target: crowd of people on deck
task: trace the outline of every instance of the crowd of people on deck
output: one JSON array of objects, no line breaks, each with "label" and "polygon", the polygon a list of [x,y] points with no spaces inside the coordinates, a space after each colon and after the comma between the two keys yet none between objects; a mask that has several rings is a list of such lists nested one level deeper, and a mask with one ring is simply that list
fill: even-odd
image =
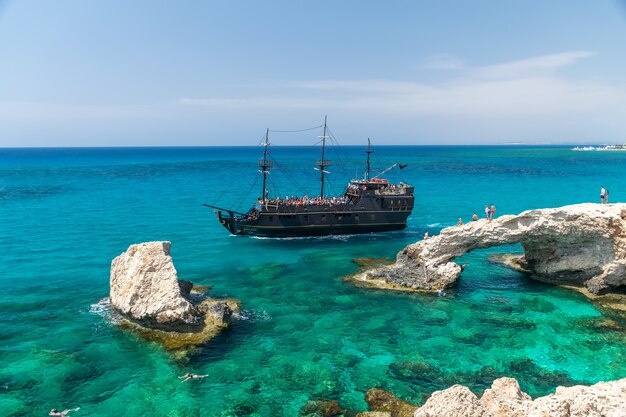
[{"label": "crowd of people on deck", "polygon": [[[379,187],[378,189],[381,193],[385,193],[386,191],[390,191],[393,193],[397,193],[406,190],[406,184],[401,183],[399,184],[386,184]],[[362,185],[351,183],[347,188],[347,192],[355,192],[359,190],[367,190],[367,185]]]},{"label": "crowd of people on deck", "polygon": [[346,196],[338,197],[318,197],[310,198],[307,196],[302,197],[290,196],[292,197],[287,196],[283,199],[280,198],[266,199],[264,204],[260,199],[259,203],[263,205],[274,205],[295,206],[293,207],[314,205],[315,206],[327,206],[343,204],[348,204],[350,199]]},{"label": "crowd of people on deck", "polygon": [[[292,207],[307,206],[329,206],[345,204],[350,204],[350,199],[347,194],[339,197],[309,197],[305,195],[304,197],[291,196],[287,196],[284,198],[266,198],[264,201],[260,196],[257,202],[262,205],[277,206],[288,206]],[[381,191],[404,191],[407,185],[400,183],[402,184],[385,184],[378,189]],[[366,185],[350,184],[347,189],[347,193],[351,192],[355,192],[360,189],[365,190],[367,189]],[[255,210],[251,210],[245,217],[252,219],[259,216]]]}]

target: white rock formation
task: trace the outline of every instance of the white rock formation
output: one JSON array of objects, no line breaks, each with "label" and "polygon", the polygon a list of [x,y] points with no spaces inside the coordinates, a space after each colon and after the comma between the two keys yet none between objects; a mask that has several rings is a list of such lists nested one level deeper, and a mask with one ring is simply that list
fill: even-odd
[{"label": "white rock formation", "polygon": [[487,417],[483,408],[478,398],[467,387],[460,385],[455,385],[447,389],[434,392],[424,405],[417,410],[413,415],[416,417]]},{"label": "white rock formation", "polygon": [[134,320],[159,325],[198,324],[200,314],[192,304],[181,295],[177,272],[172,261],[170,254],[171,242],[150,242],[131,245],[128,250],[113,260],[111,265],[110,280],[110,298],[112,306]]},{"label": "white rock formation", "polygon": [[518,383],[515,379],[503,377],[494,381],[491,388],[486,390],[481,398],[481,404],[488,415],[495,416],[523,417],[527,416],[528,410],[532,400],[529,395],[521,391]]},{"label": "white rock formation", "polygon": [[521,242],[525,253],[525,268],[537,279],[555,283],[584,285],[595,294],[603,293],[626,284],[626,204],[601,205],[588,203],[549,209],[530,210],[517,215],[506,215],[490,221],[484,219],[453,227],[444,228],[440,234],[408,246],[398,254],[394,264],[360,273],[356,278],[384,288],[405,288],[430,291],[446,288],[455,284],[463,268],[452,260],[474,249]]},{"label": "white rock formation", "polygon": [[414,413],[414,417],[621,417],[626,416],[626,379],[609,382],[603,382],[590,386],[558,387],[554,394],[532,400],[529,396],[521,391],[516,380],[511,378],[501,378],[494,381],[491,389],[487,389],[480,400],[464,386],[456,385],[450,388],[433,393],[422,407]]}]

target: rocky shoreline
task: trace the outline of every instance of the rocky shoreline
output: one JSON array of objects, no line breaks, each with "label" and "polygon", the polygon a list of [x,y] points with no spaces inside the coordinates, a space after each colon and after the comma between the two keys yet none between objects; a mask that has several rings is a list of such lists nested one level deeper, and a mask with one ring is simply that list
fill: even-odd
[{"label": "rocky shoreline", "polygon": [[365,396],[370,411],[360,412],[345,410],[336,401],[322,400],[309,401],[300,411],[300,416],[311,417],[477,417],[621,417],[626,415],[626,378],[610,382],[601,382],[589,386],[579,385],[568,387],[557,386],[555,393],[533,399],[521,390],[518,382],[512,378],[505,377],[494,380],[490,388],[486,389],[480,398],[464,385],[454,385],[444,390],[436,391],[420,406],[410,404],[381,389],[375,388],[368,390]]}]

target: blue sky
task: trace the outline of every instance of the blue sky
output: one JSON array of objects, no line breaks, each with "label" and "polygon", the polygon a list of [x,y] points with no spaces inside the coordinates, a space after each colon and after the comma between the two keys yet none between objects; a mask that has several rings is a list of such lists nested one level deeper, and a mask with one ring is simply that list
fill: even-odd
[{"label": "blue sky", "polygon": [[[332,130],[342,144],[362,144],[370,137],[378,144],[611,143],[626,143],[626,6],[618,0],[492,1],[270,1],[130,1],[112,0],[0,1],[0,146],[255,145],[266,127],[285,130],[319,125],[327,113]],[[276,144],[314,144],[315,136],[281,135],[272,140]]]}]

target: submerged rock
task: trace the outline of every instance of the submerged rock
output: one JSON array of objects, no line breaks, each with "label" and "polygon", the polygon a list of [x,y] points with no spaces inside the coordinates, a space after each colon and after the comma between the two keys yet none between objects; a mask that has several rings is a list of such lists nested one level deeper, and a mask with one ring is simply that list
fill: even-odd
[{"label": "submerged rock", "polygon": [[492,263],[497,264],[503,265],[523,273],[532,273],[526,268],[528,268],[524,254],[492,254],[488,257],[488,261]]},{"label": "submerged rock", "polygon": [[337,401],[322,399],[317,400],[310,400],[301,408],[300,413],[301,416],[314,417],[332,417],[339,416],[344,414],[345,410],[342,409]]},{"label": "submerged rock", "polygon": [[191,328],[187,326],[183,327],[179,330],[164,330],[157,328],[148,327],[131,320],[124,320],[120,321],[119,327],[123,329],[130,330],[147,340],[158,342],[164,346],[167,350],[185,350],[205,343],[218,335],[221,330],[229,327],[232,314],[241,310],[241,301],[234,299],[206,299],[198,302],[198,310],[202,311],[207,313],[202,317],[203,321],[200,325]]},{"label": "submerged rock", "polygon": [[417,407],[417,406],[412,405],[390,393],[382,389],[376,388],[372,388],[366,392],[365,399],[369,406],[370,410],[378,412],[386,412],[390,413],[391,417],[412,417]]},{"label": "submerged rock", "polygon": [[395,262],[391,259],[386,257],[380,258],[371,258],[367,257],[365,258],[352,258],[352,262],[359,266],[361,268],[371,268],[384,266],[392,264]]},{"label": "submerged rock", "polygon": [[401,361],[392,363],[389,366],[389,371],[392,376],[397,379],[419,384],[429,384],[442,378],[442,373],[437,368],[426,362],[422,361],[418,362]]},{"label": "submerged rock", "polygon": [[184,349],[204,343],[218,334],[221,329],[228,327],[232,314],[240,310],[240,301],[233,299],[222,300],[206,298],[199,295],[207,289],[206,287],[196,290],[192,282],[179,280],[170,254],[171,242],[148,242],[129,246],[128,250],[112,261],[110,280],[110,296],[111,306],[123,316],[119,327],[132,330],[146,339],[160,342],[168,349]]},{"label": "submerged rock", "polygon": [[591,321],[593,327],[598,331],[606,332],[609,331],[624,331],[624,325],[617,321],[612,319],[600,318],[594,318],[586,320]]},{"label": "submerged rock", "polygon": [[515,260],[520,269],[530,272],[533,278],[554,284],[571,284],[585,286],[591,293],[598,294],[614,290],[626,285],[626,204],[580,204],[557,208],[526,211],[516,216],[508,215],[490,221],[482,220],[444,229],[437,235],[408,246],[399,252],[393,265],[375,268],[359,273],[355,278],[381,288],[435,291],[444,289],[455,284],[463,268],[452,260],[474,249],[508,244],[521,243],[524,250],[524,258]]}]

